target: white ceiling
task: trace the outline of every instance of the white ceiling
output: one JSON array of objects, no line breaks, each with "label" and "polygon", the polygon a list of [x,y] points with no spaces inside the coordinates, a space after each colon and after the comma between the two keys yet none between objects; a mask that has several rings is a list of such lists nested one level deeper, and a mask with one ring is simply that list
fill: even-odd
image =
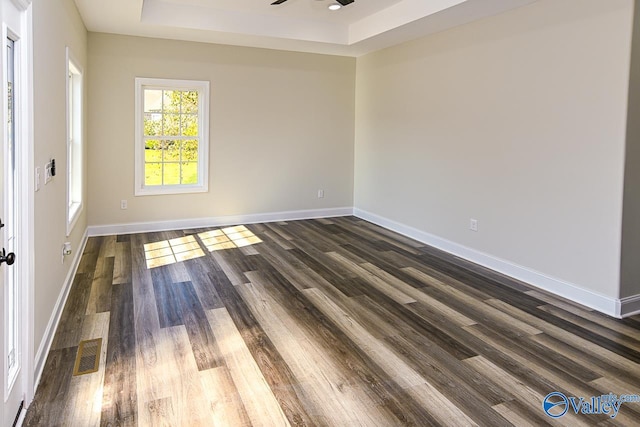
[{"label": "white ceiling", "polygon": [[328,7],[334,0],[290,0],[280,5],[271,5],[271,0],[75,0],[86,26],[90,31],[277,49],[351,56],[357,56],[535,2],[536,0],[359,0],[337,11],[329,11]]}]

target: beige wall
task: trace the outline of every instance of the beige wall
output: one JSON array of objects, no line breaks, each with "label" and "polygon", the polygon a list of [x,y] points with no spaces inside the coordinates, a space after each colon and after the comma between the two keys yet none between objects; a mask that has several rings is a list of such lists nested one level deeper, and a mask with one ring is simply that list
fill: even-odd
[{"label": "beige wall", "polygon": [[[197,218],[353,206],[353,149],[355,81],[355,59],[258,49],[90,33],[89,38],[89,130],[89,225],[100,225]],[[134,197],[134,77],[145,77],[208,80],[211,84],[210,133],[210,169],[209,192],[204,194]],[[128,210],[120,210],[121,199],[128,199]],[[325,189],[325,199],[317,199],[317,189]]]},{"label": "beige wall", "polygon": [[[610,297],[619,297],[619,280],[623,174],[631,28],[632,0],[541,0],[529,6],[359,58],[357,62],[355,188],[355,207],[419,229],[478,251]],[[470,217],[479,220],[479,233],[469,231]]]},{"label": "beige wall", "polygon": [[640,108],[640,9],[636,0],[635,17],[635,23],[633,32],[631,68],[629,90],[626,152],[625,163],[624,206],[623,215],[621,276],[621,298],[640,295],[640,154]]},{"label": "beige wall", "polygon": [[73,0],[33,1],[34,57],[34,155],[35,166],[39,166],[44,177],[44,165],[52,158],[56,159],[57,176],[45,186],[41,180],[41,190],[35,193],[35,304],[34,349],[38,349],[69,270],[73,256],[67,258],[64,264],[61,263],[62,244],[70,240],[75,254],[79,249],[82,237],[86,229],[86,206],[70,237],[66,237],[66,53],[66,46],[70,47],[77,61],[86,69],[87,33]]}]

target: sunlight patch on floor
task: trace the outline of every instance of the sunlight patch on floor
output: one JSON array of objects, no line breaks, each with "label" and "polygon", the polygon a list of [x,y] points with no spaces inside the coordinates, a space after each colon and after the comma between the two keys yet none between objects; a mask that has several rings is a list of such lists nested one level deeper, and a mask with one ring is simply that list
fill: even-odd
[{"label": "sunlight patch on floor", "polygon": [[262,240],[256,236],[244,226],[235,226],[216,230],[209,231],[198,234],[207,249],[211,252],[226,249],[239,248],[263,242]]},{"label": "sunlight patch on floor", "polygon": [[145,244],[144,247],[147,268],[150,269],[204,256],[204,253],[194,236],[187,236],[178,238]]}]

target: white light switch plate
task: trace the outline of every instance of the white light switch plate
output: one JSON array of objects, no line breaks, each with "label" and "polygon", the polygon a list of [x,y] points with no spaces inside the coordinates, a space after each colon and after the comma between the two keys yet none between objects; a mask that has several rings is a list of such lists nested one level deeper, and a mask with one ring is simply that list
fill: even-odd
[{"label": "white light switch plate", "polygon": [[35,178],[34,189],[36,192],[40,190],[40,167],[36,167],[35,170]]}]

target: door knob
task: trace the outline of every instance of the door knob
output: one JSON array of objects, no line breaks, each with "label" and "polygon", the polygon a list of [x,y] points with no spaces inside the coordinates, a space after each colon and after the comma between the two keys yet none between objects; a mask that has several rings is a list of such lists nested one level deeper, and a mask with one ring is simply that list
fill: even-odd
[{"label": "door knob", "polygon": [[15,255],[12,251],[8,254],[6,254],[6,251],[3,247],[2,252],[0,256],[0,265],[4,262],[6,262],[9,266],[14,264],[15,260]]}]

